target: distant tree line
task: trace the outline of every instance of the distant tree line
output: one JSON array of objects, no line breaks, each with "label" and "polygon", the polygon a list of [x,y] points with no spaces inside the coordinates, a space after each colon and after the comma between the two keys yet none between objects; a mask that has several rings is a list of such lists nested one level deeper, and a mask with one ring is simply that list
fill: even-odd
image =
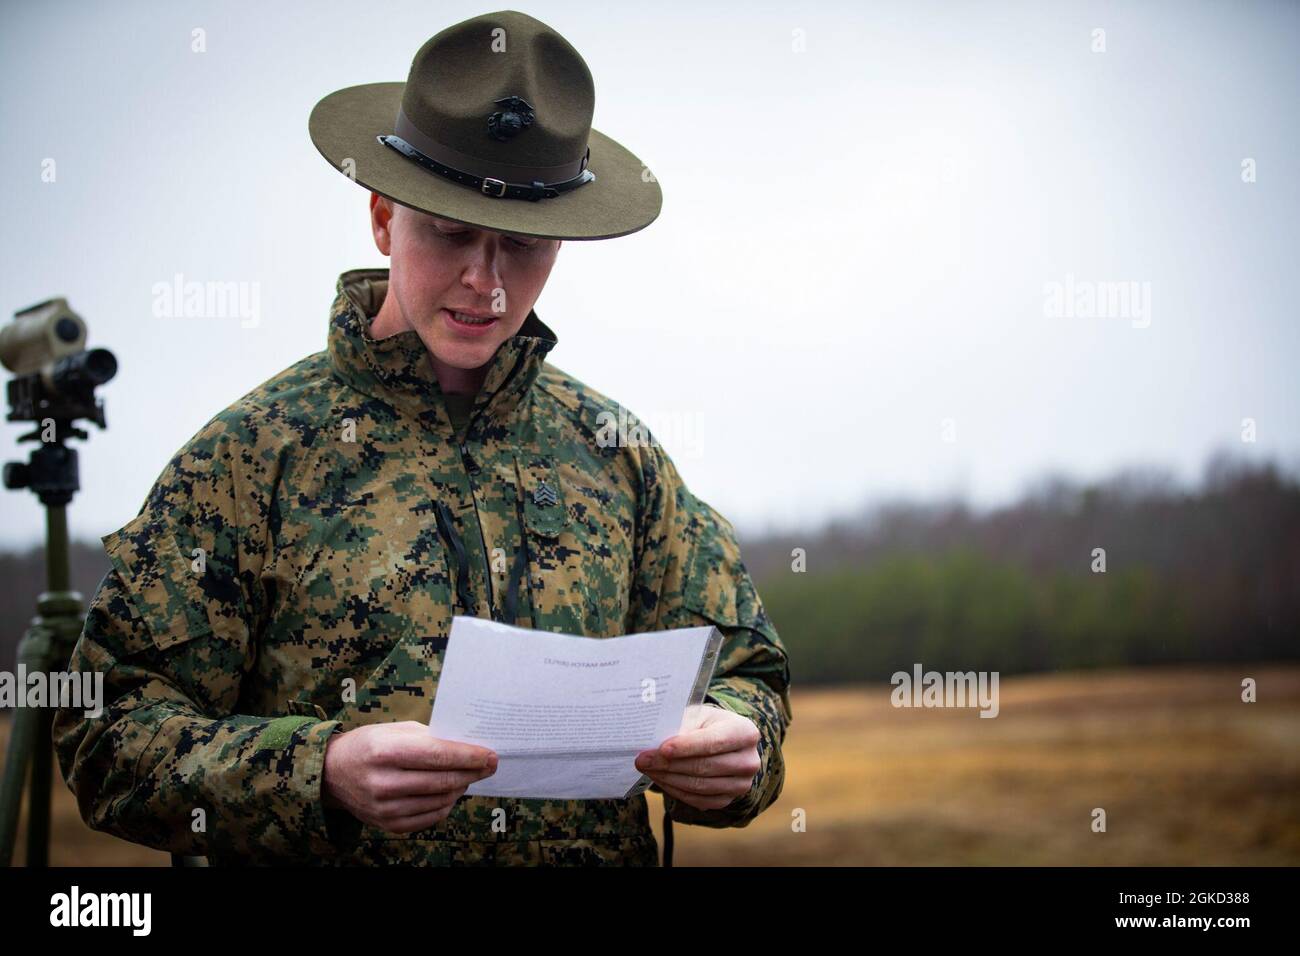
[{"label": "distant tree line", "polygon": [[[1015,505],[978,515],[960,503],[935,505],[899,504],[880,506],[855,520],[838,520],[810,536],[783,534],[745,542],[743,551],[766,607],[792,656],[792,678],[799,684],[884,679],[919,662],[927,669],[1023,672],[1165,663],[1279,660],[1300,658],[1300,482],[1271,463],[1251,465],[1221,453],[1210,457],[1199,489],[1181,490],[1166,472],[1131,469],[1099,484],[1083,485],[1055,476],[1039,482]],[[803,548],[806,571],[792,571],[794,549]],[[1098,549],[1104,549],[1105,572],[1098,572]]]}]

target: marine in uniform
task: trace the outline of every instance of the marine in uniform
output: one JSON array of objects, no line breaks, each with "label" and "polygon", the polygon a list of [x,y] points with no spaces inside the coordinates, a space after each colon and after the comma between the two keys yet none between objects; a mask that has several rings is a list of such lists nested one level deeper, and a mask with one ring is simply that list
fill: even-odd
[{"label": "marine in uniform", "polygon": [[659,213],[661,189],[635,156],[590,126],[594,94],[587,66],[562,36],[530,16],[506,11],[474,18],[439,32],[416,53],[407,83],[370,84],[333,92],[313,110],[309,132],[325,158],[371,191],[372,226],[392,268],[351,270],[338,277],[325,350],[301,360],[216,415],[167,463],[136,519],[103,539],[113,567],[96,592],[71,667],[105,674],[105,707],[98,717],[61,709],[53,727],[58,760],[88,825],[152,847],[225,863],[657,865],[646,798],[558,800],[466,796],[464,787],[494,771],[495,754],[426,732],[453,614],[596,638],[699,625],[718,627],[725,639],[696,724],[636,761],[664,797],[665,822],[743,828],[778,797],[785,779],[781,746],[790,720],[788,657],[742,562],[732,526],[686,486],[667,454],[654,441],[611,442],[604,425],[620,406],[547,361],[558,338],[531,307],[550,267],[529,266],[528,255],[553,256],[561,240],[614,238],[647,226]]}]

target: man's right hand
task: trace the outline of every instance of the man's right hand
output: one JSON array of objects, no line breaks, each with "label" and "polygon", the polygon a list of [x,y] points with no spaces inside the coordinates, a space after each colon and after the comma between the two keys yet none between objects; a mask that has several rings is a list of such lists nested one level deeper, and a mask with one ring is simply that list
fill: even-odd
[{"label": "man's right hand", "polygon": [[366,725],[344,733],[332,735],[326,746],[321,796],[325,806],[345,809],[360,821],[394,833],[410,833],[443,821],[470,784],[494,774],[497,768],[497,754],[484,747],[432,737],[427,726],[414,720],[393,723]]}]

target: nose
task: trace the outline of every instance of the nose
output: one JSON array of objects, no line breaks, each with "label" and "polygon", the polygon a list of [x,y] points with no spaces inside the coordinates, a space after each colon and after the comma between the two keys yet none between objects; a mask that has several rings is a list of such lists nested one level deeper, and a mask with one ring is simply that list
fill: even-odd
[{"label": "nose", "polygon": [[462,276],[463,283],[483,300],[487,298],[503,285],[499,271],[499,247],[495,237],[487,232],[479,234],[466,248],[466,259]]}]

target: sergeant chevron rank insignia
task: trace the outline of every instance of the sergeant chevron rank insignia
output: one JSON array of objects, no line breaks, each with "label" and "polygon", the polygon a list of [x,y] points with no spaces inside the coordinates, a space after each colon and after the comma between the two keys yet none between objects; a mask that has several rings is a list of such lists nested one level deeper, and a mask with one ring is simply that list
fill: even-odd
[{"label": "sergeant chevron rank insignia", "polygon": [[555,505],[558,500],[556,493],[545,481],[541,481],[534,491],[533,497],[535,505],[542,506],[546,506]]}]

